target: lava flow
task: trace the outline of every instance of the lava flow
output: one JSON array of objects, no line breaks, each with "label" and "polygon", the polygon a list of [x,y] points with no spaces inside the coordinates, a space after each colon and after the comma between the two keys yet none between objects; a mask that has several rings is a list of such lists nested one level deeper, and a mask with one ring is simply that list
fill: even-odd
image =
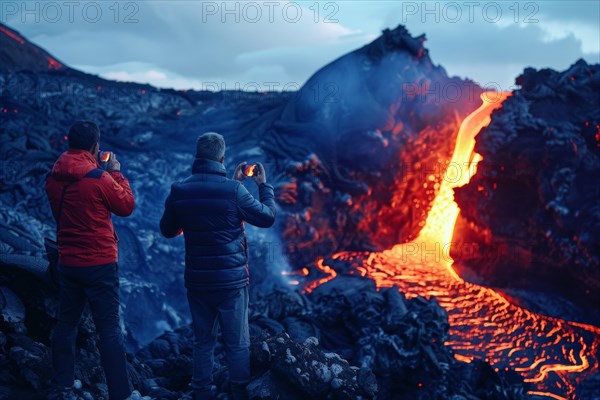
[{"label": "lava flow", "polygon": [[[416,240],[398,245],[386,251],[369,253],[345,252],[336,254],[332,258],[349,260],[362,275],[372,278],[380,288],[396,285],[409,298],[418,296],[435,297],[448,314],[450,326],[449,340],[445,343],[452,347],[458,360],[469,361],[476,357],[487,360],[496,370],[510,368],[520,373],[533,389],[529,393],[548,398],[565,400],[576,398],[575,387],[585,376],[598,368],[598,351],[600,343],[600,328],[536,314],[511,303],[494,290],[464,281],[453,270],[449,249],[459,209],[453,198],[453,188],[466,184],[475,172],[475,167],[481,156],[473,153],[476,134],[490,123],[492,111],[500,106],[509,93],[486,92],[482,96],[483,104],[462,122],[452,160],[430,211],[425,225]],[[330,276],[305,285],[306,292],[334,277],[336,272],[324,264],[322,259],[317,262],[317,267]],[[362,260],[362,267],[356,262],[358,258]]]}]

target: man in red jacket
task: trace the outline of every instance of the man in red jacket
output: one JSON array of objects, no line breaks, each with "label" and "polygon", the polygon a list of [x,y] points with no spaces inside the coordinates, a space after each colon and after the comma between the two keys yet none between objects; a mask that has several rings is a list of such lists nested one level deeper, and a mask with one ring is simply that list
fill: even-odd
[{"label": "man in red jacket", "polygon": [[59,157],[46,181],[46,190],[57,225],[57,238],[59,253],[58,265],[60,286],[58,321],[52,334],[52,346],[54,398],[68,398],[74,379],[75,340],[80,317],[87,298],[100,339],[99,346],[101,361],[106,377],[110,400],[121,400],[129,397],[131,391],[127,374],[123,339],[119,324],[119,292],[117,239],[111,219],[111,213],[124,217],[133,213],[134,197],[128,182],[120,171],[120,165],[113,153],[104,171],[98,161],[100,131],[97,125],[88,121],[78,121],[71,127],[68,135],[69,149]]}]

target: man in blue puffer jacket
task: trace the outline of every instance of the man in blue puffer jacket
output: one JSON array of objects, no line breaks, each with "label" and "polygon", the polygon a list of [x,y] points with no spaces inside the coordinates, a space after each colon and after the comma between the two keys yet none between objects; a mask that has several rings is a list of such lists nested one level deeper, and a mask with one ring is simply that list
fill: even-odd
[{"label": "man in blue puffer jacket", "polygon": [[245,387],[250,378],[248,312],[248,288],[249,280],[247,244],[244,227],[244,221],[256,226],[266,228],[273,225],[275,217],[274,187],[266,183],[265,168],[258,162],[253,178],[259,189],[260,202],[256,200],[240,182],[246,177],[244,173],[245,163],[238,165],[231,180],[227,178],[224,164],[225,143],[222,135],[208,131],[197,139],[196,156],[190,177],[172,185],[160,224],[162,234],[169,239],[183,233],[185,240],[185,279],[195,338],[194,343],[192,386],[195,400],[216,398],[212,384],[213,352],[216,339],[216,328],[218,320],[226,353],[230,376],[232,397],[238,400],[246,397]]}]

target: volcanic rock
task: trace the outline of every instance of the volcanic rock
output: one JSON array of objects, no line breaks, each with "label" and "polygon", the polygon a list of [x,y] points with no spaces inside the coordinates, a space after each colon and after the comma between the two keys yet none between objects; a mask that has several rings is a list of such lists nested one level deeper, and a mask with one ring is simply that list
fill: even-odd
[{"label": "volcanic rock", "polygon": [[[469,185],[456,189],[456,200],[462,211],[454,237],[460,239],[451,254],[459,273],[468,279],[499,287],[519,287],[562,296],[580,305],[587,305],[590,312],[588,321],[600,321],[597,305],[600,301],[600,194],[598,183],[600,172],[600,64],[590,65],[581,59],[561,73],[548,69],[536,70],[528,67],[515,81],[521,86],[492,115],[492,122],[476,136],[476,151],[484,157]],[[465,244],[476,245],[477,250],[464,252]],[[552,314],[552,309],[543,311]]]}]

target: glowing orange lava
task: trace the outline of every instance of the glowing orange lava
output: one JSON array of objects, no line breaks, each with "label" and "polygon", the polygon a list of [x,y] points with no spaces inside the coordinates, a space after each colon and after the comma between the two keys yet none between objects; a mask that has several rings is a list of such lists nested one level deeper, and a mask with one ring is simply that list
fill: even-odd
[{"label": "glowing orange lava", "polygon": [[[445,343],[453,348],[457,359],[468,362],[476,357],[487,360],[496,370],[509,367],[520,373],[533,389],[528,393],[547,398],[569,400],[575,398],[575,386],[588,374],[597,370],[600,339],[600,327],[566,321],[534,313],[513,304],[494,290],[464,281],[454,271],[449,253],[455,223],[460,210],[454,201],[453,188],[465,185],[476,171],[476,164],[482,157],[473,153],[475,136],[490,123],[492,111],[500,106],[510,93],[485,92],[482,96],[483,104],[462,122],[453,156],[424,226],[416,240],[401,244],[383,252],[344,252],[335,254],[332,258],[350,260],[359,274],[372,278],[379,287],[397,286],[409,299],[417,296],[434,297],[448,313],[450,326],[449,340]],[[336,272],[319,259],[316,267],[329,276],[309,283],[304,289],[308,292],[336,276]],[[358,267],[357,259],[362,260],[362,267]]]},{"label": "glowing orange lava", "polygon": [[63,65],[55,59],[49,56],[47,56],[48,64],[48,69],[51,69],[58,70],[63,68]]},{"label": "glowing orange lava", "polygon": [[0,27],[0,32],[1,32],[8,36],[12,39],[16,41],[20,44],[22,45],[25,43],[25,39],[24,39],[17,34],[8,29],[1,26]]}]

